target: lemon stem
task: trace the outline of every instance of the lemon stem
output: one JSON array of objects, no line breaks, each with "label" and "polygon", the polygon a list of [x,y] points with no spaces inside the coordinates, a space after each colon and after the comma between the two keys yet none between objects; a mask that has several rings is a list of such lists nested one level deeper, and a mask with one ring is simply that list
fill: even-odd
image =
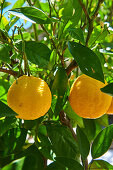
[{"label": "lemon stem", "polygon": [[18,30],[21,36],[22,40],[22,50],[24,63],[24,68],[25,74],[26,76],[28,72],[28,76],[30,76],[30,71],[27,58],[25,50],[25,43],[22,32],[20,27],[18,27]]}]

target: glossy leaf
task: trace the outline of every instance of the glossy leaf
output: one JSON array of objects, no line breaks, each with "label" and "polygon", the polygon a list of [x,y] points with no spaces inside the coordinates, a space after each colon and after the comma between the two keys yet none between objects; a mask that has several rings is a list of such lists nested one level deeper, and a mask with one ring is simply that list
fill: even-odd
[{"label": "glossy leaf", "polygon": [[78,125],[77,130],[77,138],[80,151],[82,159],[85,160],[87,157],[89,153],[90,148],[90,144],[87,137],[80,127]]},{"label": "glossy leaf", "polygon": [[95,160],[90,164],[89,165],[90,169],[97,169],[108,170],[106,169],[112,170],[113,169],[113,165],[112,165],[109,163],[103,160]]},{"label": "glossy leaf", "polygon": [[69,1],[64,1],[64,3],[61,9],[62,14],[62,18],[65,20],[68,20],[72,18],[73,12],[73,7],[72,0],[67,0]]},{"label": "glossy leaf", "polygon": [[52,99],[53,97],[52,104],[52,109],[57,116],[61,110],[62,109],[64,104],[66,100],[68,87],[68,79],[65,69],[63,67],[59,67],[56,73],[52,87]]},{"label": "glossy leaf", "polygon": [[[46,67],[48,65],[50,58],[51,51],[45,44],[33,41],[26,41],[25,44],[25,50],[27,57],[28,60],[33,63],[39,66],[40,67]],[[21,50],[22,50],[22,42],[18,43],[20,44],[17,44],[18,48]]]},{"label": "glossy leaf", "polygon": [[93,142],[91,150],[91,152],[93,159],[97,158],[101,156],[105,153],[106,153],[110,146],[112,142],[113,137],[112,133],[113,135],[113,125],[109,125],[109,126],[105,128],[98,134]]},{"label": "glossy leaf", "polygon": [[1,156],[5,155],[4,156],[10,155],[9,154],[21,151],[26,139],[27,131],[26,129],[22,128],[14,128],[12,129],[11,129],[5,133],[0,137],[0,145],[2,146],[1,151],[2,149]]},{"label": "glossy leaf", "polygon": [[8,169],[18,170],[20,168],[21,170],[24,163],[25,157],[21,157],[23,158],[18,159],[7,165],[2,168],[2,170],[10,170]]},{"label": "glossy leaf", "polygon": [[56,157],[55,160],[67,168],[73,170],[79,170],[77,169],[82,170],[84,169],[81,164],[72,158],[62,157]]},{"label": "glossy leaf", "polygon": [[33,7],[22,7],[20,8],[16,8],[8,11],[10,12],[10,13],[14,15],[23,19],[28,20],[34,23],[43,24],[50,24],[51,22],[51,21],[45,13],[41,10],[37,8]]},{"label": "glossy leaf", "polygon": [[75,0],[77,1],[73,0],[73,7],[75,11],[73,15],[73,18],[71,19],[72,25],[72,27],[76,26],[81,18],[82,12],[82,8],[79,2],[79,0]]},{"label": "glossy leaf", "polygon": [[5,103],[7,103],[7,93],[10,86],[9,82],[6,80],[4,80],[0,78],[0,100],[4,102]]},{"label": "glossy leaf", "polygon": [[82,72],[89,76],[101,81],[104,82],[104,77],[100,61],[97,55],[91,50],[89,48],[82,45],[78,43],[74,42],[69,42],[68,45],[68,49],[69,47],[70,53],[71,53],[78,64]]},{"label": "glossy leaf", "polygon": [[89,46],[95,45],[96,42],[100,42],[99,43],[103,41],[104,41],[105,38],[109,33],[107,26],[104,27],[106,28],[101,28],[100,24],[99,26],[95,27],[93,32],[90,38],[89,42]]},{"label": "glossy leaf", "polygon": [[94,121],[96,121],[100,124],[98,125],[101,125],[105,127],[107,127],[109,124],[108,116],[109,117],[107,114],[105,114],[99,118]]},{"label": "glossy leaf", "polygon": [[10,62],[10,58],[8,57],[10,57],[9,53],[11,49],[10,48],[8,45],[4,44],[0,44],[0,60],[4,62],[8,62],[9,63]]},{"label": "glossy leaf", "polygon": [[0,100],[0,117],[3,117],[7,116],[8,117],[17,115],[17,113],[15,113],[12,109],[2,102]]},{"label": "glossy leaf", "polygon": [[89,140],[90,143],[94,138],[96,134],[96,124],[94,120],[92,119],[83,119],[84,126],[83,129],[82,129],[85,134]]},{"label": "glossy leaf", "polygon": [[2,17],[0,23],[0,27],[1,29],[5,29],[7,24],[10,22],[5,18],[7,17],[3,16]]},{"label": "glossy leaf", "polygon": [[83,45],[85,43],[82,29],[80,28],[69,28],[66,30],[70,32],[69,33],[73,38],[79,40]]},{"label": "glossy leaf", "polygon": [[0,121],[0,136],[1,136],[8,131],[8,130],[13,128],[17,126],[16,124],[16,120],[18,120],[14,117],[6,117],[5,119],[1,120]]},{"label": "glossy leaf", "polygon": [[[3,8],[4,7],[5,8],[9,6],[10,5],[12,4],[9,2],[4,2]],[[2,2],[1,0],[0,2],[0,6],[1,4]],[[1,6],[0,7],[0,11],[1,10]]]},{"label": "glossy leaf", "polygon": [[47,133],[46,126],[42,125],[40,125],[38,129],[38,139],[40,140],[37,140],[37,147],[41,148],[40,149],[40,151],[47,159],[52,160],[53,160],[53,155],[51,143],[47,135]]},{"label": "glossy leaf", "polygon": [[66,170],[67,169],[64,165],[59,163],[58,161],[53,161],[55,162],[50,163],[46,168],[45,170]]},{"label": "glossy leaf", "polygon": [[26,169],[28,170],[35,169],[44,169],[44,165],[42,156],[38,150],[35,145],[32,145],[26,149],[23,153],[22,157],[13,161],[7,165],[2,168],[3,170],[7,170],[11,169],[15,170],[24,169],[22,170]]},{"label": "glossy leaf", "polygon": [[25,2],[25,0],[17,0],[13,6],[12,8],[22,7],[22,6]]},{"label": "glossy leaf", "polygon": [[53,151],[56,155],[57,156],[72,157],[76,159],[77,160],[79,160],[79,152],[77,144],[70,131],[67,127],[60,125],[51,124],[46,126],[47,128],[48,137],[49,137],[51,142]]},{"label": "glossy leaf", "polygon": [[111,83],[102,88],[100,90],[105,93],[111,96],[113,96],[113,83]]}]

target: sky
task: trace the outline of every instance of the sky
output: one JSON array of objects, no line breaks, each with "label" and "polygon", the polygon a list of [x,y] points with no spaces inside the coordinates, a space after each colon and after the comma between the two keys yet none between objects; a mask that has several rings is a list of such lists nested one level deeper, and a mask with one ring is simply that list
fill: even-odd
[{"label": "sky", "polygon": [[[11,28],[8,33],[10,34],[8,35],[12,35],[12,30],[13,30],[15,25],[20,26],[21,26],[23,22],[23,27],[26,29],[30,27],[32,23],[27,21],[26,24],[23,19],[19,19]],[[7,20],[9,20],[8,16],[9,14],[8,10],[12,9],[13,7],[13,6],[17,0],[6,0],[6,2],[10,2],[12,4],[10,5],[3,10],[3,13]]]}]

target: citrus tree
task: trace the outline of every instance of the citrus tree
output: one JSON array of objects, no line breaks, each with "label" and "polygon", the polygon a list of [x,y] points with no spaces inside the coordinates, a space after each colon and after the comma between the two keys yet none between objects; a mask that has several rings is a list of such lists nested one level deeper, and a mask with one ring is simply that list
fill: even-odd
[{"label": "citrus tree", "polygon": [[[8,2],[4,0],[0,0],[1,9],[0,28],[0,147],[0,168],[3,170],[32,170],[64,170],[113,169],[113,166],[105,160],[97,159],[107,152],[112,142],[113,136],[113,127],[112,123],[113,103],[112,99],[113,91],[113,66],[113,10],[113,0],[69,0],[17,0],[12,6],[13,1]],[[92,159],[89,163],[88,158],[90,152]],[[28,28],[25,27],[29,21]]]}]

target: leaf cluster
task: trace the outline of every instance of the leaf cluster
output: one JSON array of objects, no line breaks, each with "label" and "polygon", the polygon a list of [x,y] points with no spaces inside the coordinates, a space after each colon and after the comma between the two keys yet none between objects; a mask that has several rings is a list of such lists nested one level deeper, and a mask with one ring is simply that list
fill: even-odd
[{"label": "leaf cluster", "polygon": [[[102,82],[106,80],[109,84],[102,89],[103,92],[113,96],[113,66],[113,21],[112,23],[113,16],[112,7],[113,9],[113,0],[99,0],[47,0],[43,1],[39,0],[17,0],[14,4],[12,8],[9,8],[12,2],[7,2],[3,0],[0,3],[1,16],[0,21],[0,146],[0,168],[3,170],[15,170],[19,169],[36,170],[59,170],[108,169],[113,169],[112,165],[106,161],[97,159],[107,152],[112,143],[113,133],[112,119],[107,114],[97,119],[84,119],[78,116],[72,109],[68,101],[69,92],[72,84],[77,77],[83,73]],[[52,93],[52,102],[51,107],[46,115],[35,120],[22,120],[15,117],[17,114],[7,106],[7,93],[10,86],[14,81],[15,79],[24,74],[31,75],[44,79],[48,84]],[[93,161],[89,162],[87,161],[90,152]],[[51,164],[47,164],[48,160],[50,160]],[[26,28],[27,23],[28,27]]]}]

